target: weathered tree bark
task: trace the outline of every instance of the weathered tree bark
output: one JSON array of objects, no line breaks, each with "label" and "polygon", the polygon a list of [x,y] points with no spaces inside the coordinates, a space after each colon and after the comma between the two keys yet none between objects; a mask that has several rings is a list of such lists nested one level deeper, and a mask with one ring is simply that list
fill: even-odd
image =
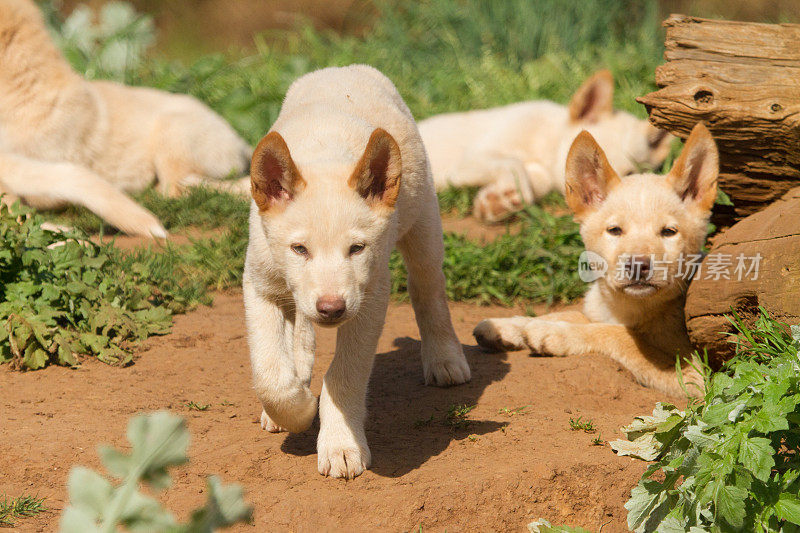
[{"label": "weathered tree bark", "polygon": [[788,24],[777,25],[710,20],[672,14],[664,23],[666,29],[665,58],[668,62],[656,69],[656,82],[661,89],[638,99],[647,108],[652,123],[684,139],[696,123],[702,121],[708,126],[718,144],[721,164],[720,186],[733,200],[736,219],[754,213],[800,184],[800,25]]},{"label": "weathered tree bark", "polygon": [[[698,347],[707,349],[712,367],[733,356],[734,349],[729,336],[723,333],[733,333],[734,329],[726,317],[732,308],[751,326],[759,312],[759,306],[764,307],[772,317],[790,324],[800,323],[800,187],[796,187],[762,211],[745,218],[716,237],[714,244],[689,288],[685,309],[687,326],[691,339]],[[729,279],[713,279],[709,274],[710,260],[714,254],[730,257]],[[740,277],[734,270],[739,255],[746,258],[759,257],[757,275],[754,280],[752,272]]]}]

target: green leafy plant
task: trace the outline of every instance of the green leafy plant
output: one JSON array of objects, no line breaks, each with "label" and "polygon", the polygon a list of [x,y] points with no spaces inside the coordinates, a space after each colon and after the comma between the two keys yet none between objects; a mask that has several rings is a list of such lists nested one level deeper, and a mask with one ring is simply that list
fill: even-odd
[{"label": "green leafy plant", "polygon": [[128,2],[113,1],[105,4],[99,11],[99,16],[96,20],[93,11],[86,5],[78,5],[63,23],[45,6],[45,12],[51,14],[47,19],[51,25],[55,39],[67,58],[77,70],[90,78],[109,78],[121,81],[132,81],[135,73],[142,61],[146,51],[155,41],[154,23],[151,17],[137,13]]},{"label": "green leafy plant", "polygon": [[15,527],[17,519],[31,517],[47,510],[44,504],[44,498],[39,498],[29,495],[24,495],[13,499],[9,499],[5,496],[0,503],[0,527]]},{"label": "green leafy plant", "polygon": [[112,533],[122,526],[132,531],[197,533],[214,531],[249,519],[252,511],[244,502],[242,489],[235,485],[224,485],[214,475],[208,478],[206,506],[192,512],[189,523],[179,524],[171,513],[162,507],[159,501],[139,491],[140,485],[145,485],[152,491],[159,491],[168,487],[171,481],[167,469],[187,462],[186,450],[189,443],[189,435],[183,419],[165,411],[136,416],[129,422],[127,434],[132,450],[127,454],[110,447],[101,447],[100,453],[103,463],[112,476],[120,480],[119,484],[114,484],[98,473],[84,467],[74,467],[70,472],[68,481],[69,505],[62,515],[60,527],[62,533]]},{"label": "green leafy plant", "polygon": [[79,354],[95,356],[106,363],[125,364],[130,360],[132,348],[149,335],[167,333],[171,326],[171,313],[182,311],[204,299],[205,287],[187,279],[177,280],[173,271],[178,259],[173,249],[157,254],[144,250],[128,254],[108,244],[101,245],[91,242],[86,234],[78,231],[50,231],[41,227],[44,221],[25,207],[0,205],[0,362],[10,362],[17,368],[38,369],[50,363],[75,366]]},{"label": "green leafy plant", "polygon": [[762,309],[754,325],[749,328],[735,312],[730,319],[737,329],[737,355],[718,373],[707,376],[703,403],[691,402],[684,413],[669,405],[658,405],[653,417],[642,417],[626,428],[629,440],[638,444],[630,455],[655,459],[632,492],[627,504],[629,528],[638,531],[755,531],[800,531],[800,361],[798,357],[800,329],[788,327],[774,320]]}]

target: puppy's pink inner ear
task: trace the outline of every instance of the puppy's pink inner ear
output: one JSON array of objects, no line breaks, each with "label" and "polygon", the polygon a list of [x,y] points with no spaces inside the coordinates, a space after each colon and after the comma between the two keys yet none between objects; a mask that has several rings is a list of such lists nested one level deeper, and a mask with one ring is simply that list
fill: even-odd
[{"label": "puppy's pink inner ear", "polygon": [[681,153],[668,176],[676,192],[684,202],[692,202],[706,210],[710,210],[716,198],[717,181],[719,164],[716,146],[710,132],[699,122],[693,129]]},{"label": "puppy's pink inner ear", "polygon": [[271,154],[264,157],[260,171],[267,179],[264,180],[262,185],[264,193],[270,201],[287,201],[291,200],[291,194],[283,186],[281,182],[283,177],[287,170],[276,157]]},{"label": "puppy's pink inner ear", "polygon": [[580,215],[587,211],[595,208],[603,202],[609,191],[621,181],[610,165],[604,153],[589,132],[583,131],[576,138],[571,147],[567,158],[566,169],[566,196],[568,205],[576,215]]},{"label": "puppy's pink inner ear", "polygon": [[383,129],[378,128],[371,135],[364,152],[348,182],[353,189],[372,206],[393,207],[398,196],[402,169],[402,165],[399,147],[393,137]]},{"label": "puppy's pink inner ear", "polygon": [[609,71],[604,70],[596,73],[587,80],[574,94],[568,106],[570,118],[573,122],[596,122],[606,115],[613,113],[613,98],[614,86],[613,77]]},{"label": "puppy's pink inner ear", "polygon": [[287,145],[278,132],[271,132],[261,140],[254,153],[251,166],[251,193],[259,208],[263,212],[285,204],[292,200],[295,194],[304,187],[305,183],[301,177],[292,159]]}]

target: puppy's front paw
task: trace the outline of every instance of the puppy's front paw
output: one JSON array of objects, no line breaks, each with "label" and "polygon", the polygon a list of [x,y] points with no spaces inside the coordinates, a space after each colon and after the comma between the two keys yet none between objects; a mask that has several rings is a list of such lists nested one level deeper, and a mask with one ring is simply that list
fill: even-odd
[{"label": "puppy's front paw", "polygon": [[561,322],[541,320],[541,319],[532,318],[523,328],[521,333],[525,343],[534,354],[546,356],[564,356],[568,354],[570,349],[569,325]]},{"label": "puppy's front paw", "polygon": [[473,330],[473,335],[481,348],[490,351],[500,351],[519,350],[525,348],[525,343],[522,334],[522,329],[515,321],[515,319],[487,319],[480,322]]},{"label": "puppy's front paw", "polygon": [[433,355],[427,356],[423,353],[422,359],[425,384],[443,387],[462,384],[470,381],[471,377],[470,368],[459,345],[457,351],[450,350],[451,353],[442,355],[442,352],[437,352]]},{"label": "puppy's front paw", "polygon": [[267,414],[266,411],[262,410],[261,418],[260,421],[262,429],[263,429],[271,433],[276,433],[286,431],[285,429],[279,426],[272,421]]},{"label": "puppy's front paw", "polygon": [[359,439],[349,436],[341,435],[337,437],[327,436],[321,432],[318,442],[318,469],[321,475],[337,478],[352,479],[364,472],[371,464],[371,456],[365,438]]}]

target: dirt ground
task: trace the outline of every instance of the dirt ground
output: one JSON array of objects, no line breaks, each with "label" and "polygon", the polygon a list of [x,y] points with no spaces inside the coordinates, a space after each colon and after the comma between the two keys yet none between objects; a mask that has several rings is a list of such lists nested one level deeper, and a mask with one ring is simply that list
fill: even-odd
[{"label": "dirt ground", "polygon": [[[612,441],[635,414],[649,413],[662,395],[635,384],[628,372],[604,357],[533,358],[525,352],[487,354],[477,348],[470,331],[482,317],[517,315],[518,309],[452,304],[455,325],[471,366],[473,378],[470,384],[443,389],[423,385],[417,329],[409,303],[391,304],[369,387],[367,434],[374,461],[370,471],[349,482],[324,478],[317,473],[315,446],[318,423],[302,435],[272,434],[262,431],[258,422],[261,409],[251,388],[241,292],[218,294],[213,305],[176,318],[172,334],[147,340],[131,366],[117,369],[89,359],[77,369],[53,367],[27,374],[0,368],[0,497],[33,494],[46,498],[48,513],[19,521],[19,531],[54,531],[66,502],[66,483],[69,467],[79,464],[101,469],[96,449],[101,443],[124,447],[126,421],[138,412],[167,409],[186,417],[192,436],[189,464],[173,470],[174,484],[162,498],[181,518],[205,500],[205,476],[218,473],[224,481],[241,483],[254,510],[253,525],[239,526],[236,531],[456,531],[521,531],[536,517],[607,532],[626,530],[624,504],[646,464],[615,455],[607,445],[592,445],[594,437]],[[313,390],[319,394],[323,373],[333,355],[335,331],[319,330]],[[444,422],[449,406],[474,405],[468,428],[454,430]],[[569,419],[593,420],[597,434],[570,430]],[[481,233],[470,220],[445,224],[475,235]],[[189,410],[187,402],[211,405],[206,411]],[[510,415],[504,411],[522,407],[521,413]]]}]

